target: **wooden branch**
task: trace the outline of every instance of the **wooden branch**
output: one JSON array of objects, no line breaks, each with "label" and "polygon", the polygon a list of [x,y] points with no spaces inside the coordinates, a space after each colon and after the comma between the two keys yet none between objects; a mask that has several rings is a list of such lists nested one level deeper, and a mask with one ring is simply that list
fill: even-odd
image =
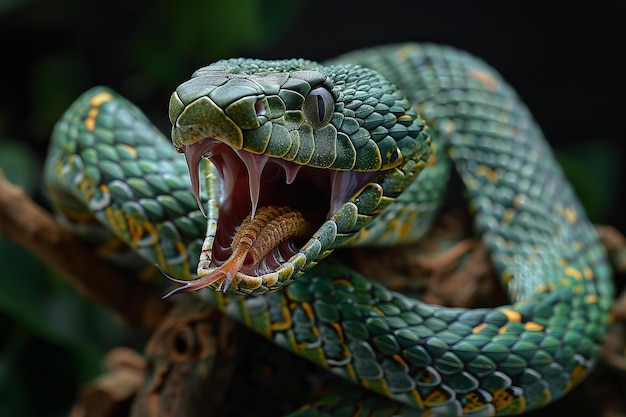
[{"label": "wooden branch", "polygon": [[141,387],[144,381],[144,373],[146,362],[143,356],[130,349],[123,347],[117,347],[107,353],[105,360],[105,373],[96,379],[81,387],[78,393],[76,401],[70,413],[70,417],[126,417],[130,415],[131,405],[134,397]]},{"label": "wooden branch", "polygon": [[46,211],[31,200],[29,196],[20,188],[9,183],[0,170],[0,234],[26,248],[45,263],[65,276],[83,297],[113,309],[130,325],[152,331],[165,315],[170,305],[165,301],[148,285],[124,276],[123,272],[97,257],[92,250],[77,239],[71,232],[60,227]]}]

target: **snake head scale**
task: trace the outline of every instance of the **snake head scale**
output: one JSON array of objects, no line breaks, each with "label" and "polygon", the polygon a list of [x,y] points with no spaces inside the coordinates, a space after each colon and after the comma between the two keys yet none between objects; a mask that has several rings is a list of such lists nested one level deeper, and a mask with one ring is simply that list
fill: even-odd
[{"label": "snake head scale", "polygon": [[[199,164],[204,157],[211,161],[210,171],[219,177],[219,191],[209,196],[209,204],[215,204],[217,214],[208,218],[214,229],[208,231],[198,270],[199,279],[195,281],[171,280],[182,285],[167,295],[183,290],[195,290],[209,285],[240,294],[254,294],[278,289],[328,255],[334,247],[350,241],[416,178],[430,152],[430,139],[422,121],[398,89],[377,72],[357,65],[339,65],[323,66],[304,60],[265,61],[246,59],[232,59],[218,62],[198,70],[172,94],[169,106],[173,146],[186,157],[194,195],[201,209]],[[283,236],[263,251],[265,255],[253,262],[244,262],[245,254],[233,261],[233,239],[247,215],[253,220],[260,207],[285,207],[300,214],[310,227],[307,236]]]}]

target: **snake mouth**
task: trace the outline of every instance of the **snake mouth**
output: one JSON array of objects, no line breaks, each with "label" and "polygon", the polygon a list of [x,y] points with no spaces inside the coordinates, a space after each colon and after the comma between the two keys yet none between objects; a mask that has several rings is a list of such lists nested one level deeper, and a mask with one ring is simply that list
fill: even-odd
[{"label": "snake mouth", "polygon": [[[253,217],[258,207],[273,206],[287,206],[292,210],[301,213],[305,220],[313,226],[311,230],[315,231],[327,220],[361,188],[376,176],[379,172],[367,172],[339,171],[299,165],[283,159],[232,148],[220,140],[209,137],[181,147],[178,151],[185,154],[192,184],[192,190],[201,210],[199,175],[199,164],[202,158],[208,158],[215,167],[221,179],[221,192],[216,230],[210,249],[210,264],[213,269],[225,263],[232,254],[231,244],[239,227],[248,214]],[[309,237],[297,239],[291,238],[282,242],[268,252],[262,261],[249,265],[244,265],[239,271],[242,275],[256,277],[274,272],[287,260],[297,253],[299,249],[314,233]]]}]

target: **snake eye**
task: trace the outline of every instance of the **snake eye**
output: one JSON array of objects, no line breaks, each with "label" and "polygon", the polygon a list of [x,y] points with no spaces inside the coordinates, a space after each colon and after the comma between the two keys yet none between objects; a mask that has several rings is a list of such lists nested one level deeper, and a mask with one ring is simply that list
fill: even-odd
[{"label": "snake eye", "polygon": [[305,98],[303,106],[303,114],[306,121],[314,128],[319,128],[325,126],[332,118],[334,111],[334,100],[330,92],[325,87],[317,87],[310,91],[310,93]]}]

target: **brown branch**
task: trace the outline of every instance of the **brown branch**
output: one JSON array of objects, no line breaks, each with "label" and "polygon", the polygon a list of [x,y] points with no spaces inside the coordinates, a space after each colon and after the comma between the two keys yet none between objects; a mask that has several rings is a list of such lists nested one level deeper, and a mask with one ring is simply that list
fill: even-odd
[{"label": "brown branch", "polygon": [[24,247],[38,257],[45,263],[66,277],[82,296],[93,301],[104,305],[114,310],[130,325],[148,330],[153,330],[169,309],[169,303],[161,299],[159,295],[146,284],[125,277],[123,272],[95,256],[92,250],[77,239],[71,232],[60,227],[47,212],[31,200],[22,189],[9,183],[0,170],[0,234]]}]

